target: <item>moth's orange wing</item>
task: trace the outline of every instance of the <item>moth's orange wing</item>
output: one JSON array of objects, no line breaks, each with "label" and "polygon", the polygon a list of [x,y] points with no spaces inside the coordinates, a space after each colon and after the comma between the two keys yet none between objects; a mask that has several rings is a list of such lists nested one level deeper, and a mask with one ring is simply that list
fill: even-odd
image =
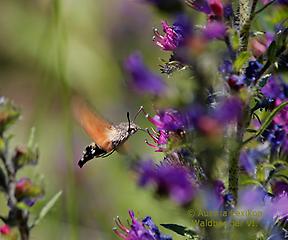
[{"label": "moth's orange wing", "polygon": [[84,129],[86,132],[99,147],[108,152],[112,151],[113,149],[112,143],[110,139],[109,138],[109,133],[113,128],[112,124],[97,114],[93,112],[89,106],[83,100],[78,97],[73,99],[73,110],[75,117]]}]

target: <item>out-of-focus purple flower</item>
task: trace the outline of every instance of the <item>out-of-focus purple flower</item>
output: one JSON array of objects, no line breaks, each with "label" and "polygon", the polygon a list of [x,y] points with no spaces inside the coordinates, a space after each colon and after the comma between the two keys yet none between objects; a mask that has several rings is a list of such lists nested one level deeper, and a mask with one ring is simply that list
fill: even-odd
[{"label": "out-of-focus purple flower", "polygon": [[[288,106],[285,107],[274,117],[273,121],[278,125],[282,126],[287,134],[288,134]],[[275,105],[278,106],[282,103],[284,102],[284,101],[278,98],[277,98],[275,102]]]},{"label": "out-of-focus purple flower", "polygon": [[26,205],[30,207],[34,205],[36,201],[44,195],[44,192],[42,188],[41,187],[34,184],[33,183],[29,178],[21,178],[21,179],[17,181],[15,189],[15,194],[17,201],[22,202],[24,202]]},{"label": "out-of-focus purple flower", "polygon": [[272,78],[271,76],[265,86],[261,89],[261,91],[266,97],[273,98],[275,99],[280,97],[283,96],[283,84],[282,84],[278,82],[278,78],[275,78],[273,75]]},{"label": "out-of-focus purple flower", "polygon": [[226,76],[231,74],[233,70],[233,66],[231,61],[229,60],[224,60],[222,64],[220,65],[219,70],[222,74],[226,77]]},{"label": "out-of-focus purple flower", "polygon": [[222,18],[224,14],[224,7],[222,2],[220,1],[222,0],[188,0],[187,3],[188,5],[197,11],[198,11],[202,12],[208,15],[209,20],[222,20]]},{"label": "out-of-focus purple flower", "polygon": [[257,220],[261,221],[264,227],[268,227],[275,224],[279,219],[284,219],[288,217],[288,211],[287,207],[288,201],[288,196],[286,192],[274,197],[267,193],[264,189],[260,187],[250,186],[240,190],[239,195],[238,207],[242,210],[248,210],[259,211],[261,214]]},{"label": "out-of-focus purple flower", "polygon": [[164,35],[161,35],[157,29],[154,29],[154,35],[153,40],[162,50],[169,51],[174,51],[179,47],[180,47],[185,44],[185,43],[190,35],[191,37],[192,31],[192,27],[190,21],[188,17],[184,15],[180,15],[173,24],[172,26],[168,26],[170,25],[165,21],[161,22]]},{"label": "out-of-focus purple flower", "polygon": [[266,32],[265,35],[258,37],[256,37],[251,40],[250,47],[253,54],[253,55],[257,58],[264,54],[270,45],[274,38],[274,34],[270,32]]},{"label": "out-of-focus purple flower", "polygon": [[141,163],[139,170],[140,175],[139,182],[139,186],[146,186],[150,184],[156,186],[156,192],[160,195],[167,195],[173,200],[177,203],[183,205],[189,203],[192,199],[195,193],[195,188],[192,182],[193,181],[192,176],[189,172],[185,167],[171,165],[165,164],[159,166],[154,164],[152,160],[146,161]]},{"label": "out-of-focus purple flower", "polygon": [[143,61],[142,56],[138,53],[132,53],[127,59],[124,64],[125,69],[131,77],[130,80],[131,85],[137,92],[142,93],[146,93],[158,95],[162,93],[166,90],[166,86],[162,78],[159,76],[150,71],[145,65]]},{"label": "out-of-focus purple flower", "polygon": [[1,226],[0,227],[0,235],[6,236],[10,234],[11,232],[11,231],[10,227],[6,224]]},{"label": "out-of-focus purple flower", "polygon": [[224,6],[224,16],[225,18],[229,18],[229,17],[233,16],[233,11],[232,4],[230,3],[226,3]]},{"label": "out-of-focus purple flower", "polygon": [[[269,141],[271,145],[271,153],[275,153],[281,148],[286,146],[287,140],[287,134],[282,126],[276,124],[272,122],[270,125],[262,135],[263,135],[264,139]],[[284,149],[285,151],[285,148]]]},{"label": "out-of-focus purple flower", "polygon": [[211,11],[209,4],[208,4],[207,0],[191,0],[187,1],[188,5],[197,11],[202,12],[208,15],[208,14],[212,12]]},{"label": "out-of-focus purple flower", "polygon": [[243,104],[241,100],[239,98],[235,97],[231,97],[226,99],[225,99],[215,111],[215,116],[218,121],[224,126],[234,121],[241,119],[242,114]]},{"label": "out-of-focus purple flower", "polygon": [[223,39],[225,37],[226,33],[226,28],[225,24],[224,24],[220,22],[212,22],[207,24],[203,31],[204,36],[207,40],[216,39]]},{"label": "out-of-focus purple flower", "polygon": [[253,176],[255,176],[256,172],[256,168],[257,164],[262,163],[265,158],[268,155],[269,151],[268,153],[269,148],[266,146],[262,146],[262,144],[259,148],[249,149],[242,151],[240,155],[240,166],[244,171]]},{"label": "out-of-focus purple flower", "polygon": [[213,183],[214,192],[217,200],[218,200],[219,204],[220,207],[224,202],[224,195],[225,187],[224,183],[220,180],[215,180]]},{"label": "out-of-focus purple flower", "polygon": [[161,233],[159,229],[152,220],[150,216],[145,217],[142,221],[139,221],[135,216],[133,211],[129,211],[129,215],[131,219],[131,224],[130,228],[128,228],[124,225],[122,223],[119,217],[115,220],[117,227],[113,229],[117,236],[124,240],[171,240],[173,239],[169,235],[165,235]]}]

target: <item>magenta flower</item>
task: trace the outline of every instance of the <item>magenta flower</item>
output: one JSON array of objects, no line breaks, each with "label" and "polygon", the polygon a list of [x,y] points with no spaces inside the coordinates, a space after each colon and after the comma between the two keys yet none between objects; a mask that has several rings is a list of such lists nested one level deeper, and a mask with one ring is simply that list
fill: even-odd
[{"label": "magenta flower", "polygon": [[192,27],[189,18],[183,15],[180,15],[173,24],[172,26],[168,26],[170,25],[165,21],[161,22],[164,35],[161,35],[157,29],[154,29],[154,35],[153,40],[162,50],[169,51],[174,51],[179,47],[180,47],[185,44],[185,43],[189,37],[192,33]]},{"label": "magenta flower", "polygon": [[166,85],[162,78],[149,70],[145,65],[143,61],[142,56],[138,53],[132,53],[127,59],[124,64],[125,69],[128,73],[130,76],[130,83],[133,89],[140,93],[146,93],[158,95],[163,93],[166,89]]},{"label": "magenta flower", "polygon": [[172,240],[172,237],[162,234],[158,228],[149,216],[145,217],[142,221],[139,221],[135,216],[133,211],[129,211],[129,214],[132,221],[130,228],[128,228],[124,225],[122,223],[119,217],[115,220],[117,227],[113,229],[117,236],[124,240]]},{"label": "magenta flower", "polygon": [[8,235],[12,232],[11,231],[10,227],[6,224],[4,226],[3,224],[0,228],[0,235],[5,235],[3,236]]},{"label": "magenta flower", "polygon": [[148,161],[145,161],[140,165],[139,170],[140,176],[139,181],[139,185],[143,187],[148,185],[152,185],[156,187],[156,193],[163,196],[169,196],[172,200],[181,205],[188,204],[192,199],[195,194],[195,188],[193,184],[193,180],[191,172],[186,168],[182,166],[166,164],[163,164],[159,166],[154,164],[152,160]]},{"label": "magenta flower", "polygon": [[167,143],[171,137],[180,137],[185,128],[185,126],[182,114],[176,110],[172,109],[166,109],[168,110],[163,110],[158,112],[154,117],[150,117],[147,113],[146,115],[148,119],[157,129],[157,131],[155,131],[152,127],[152,132],[148,130],[147,129],[148,133],[155,144],[150,144],[146,139],[146,143],[150,146],[156,149],[157,152],[161,152],[165,151]]}]

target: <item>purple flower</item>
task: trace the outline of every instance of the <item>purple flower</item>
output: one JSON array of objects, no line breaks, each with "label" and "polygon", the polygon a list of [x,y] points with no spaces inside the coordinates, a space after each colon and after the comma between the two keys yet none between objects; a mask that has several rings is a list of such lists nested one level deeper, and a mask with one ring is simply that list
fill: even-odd
[{"label": "purple flower", "polygon": [[241,119],[243,104],[241,100],[239,98],[235,97],[232,97],[225,99],[215,111],[215,116],[216,118],[219,122],[221,124],[224,126],[234,121]]},{"label": "purple flower", "polygon": [[162,110],[157,113],[154,117],[148,117],[149,121],[154,124],[157,128],[158,130],[173,131],[183,130],[184,128],[184,126],[183,117],[179,111],[172,109],[168,109],[166,110]]},{"label": "purple flower", "polygon": [[266,158],[268,154],[267,150],[269,149],[265,146],[262,146],[262,144],[259,148],[249,149],[242,151],[240,157],[240,167],[245,170],[244,171],[253,176],[255,176],[256,172],[256,165],[264,161],[265,157]]},{"label": "purple flower", "polygon": [[160,195],[168,195],[172,200],[181,205],[185,205],[191,201],[195,193],[195,190],[192,181],[192,175],[185,167],[174,165],[163,164],[159,166],[154,164],[152,160],[146,161],[141,163],[139,170],[140,175],[139,182],[140,186],[154,185],[156,188],[156,192]]},{"label": "purple flower", "polygon": [[135,53],[130,55],[127,59],[124,64],[124,66],[126,70],[130,76],[130,81],[131,85],[137,92],[142,93],[146,93],[158,95],[163,93],[166,89],[166,86],[164,82],[161,77],[157,75],[152,72],[144,65],[143,60],[140,54],[139,53]]},{"label": "purple flower", "polygon": [[274,197],[270,195],[262,188],[253,186],[254,187],[247,187],[239,192],[239,198],[238,205],[239,209],[243,210],[247,210],[260,211],[262,216],[260,220],[264,226],[268,227],[275,224],[279,219],[284,219],[288,217],[288,211],[287,207],[288,201],[287,191],[279,195]]},{"label": "purple flower", "polygon": [[180,15],[173,24],[172,26],[168,26],[170,25],[165,21],[161,22],[164,35],[161,35],[157,29],[154,29],[154,35],[153,40],[162,50],[169,51],[174,51],[179,47],[183,45],[187,40],[190,35],[191,37],[192,31],[192,27],[190,21],[188,17],[184,15]]},{"label": "purple flower", "polygon": [[220,22],[211,22],[210,24],[209,22],[203,30],[204,37],[208,40],[215,39],[223,39],[225,37],[226,33],[226,28],[225,24],[224,24]]},{"label": "purple flower", "polygon": [[246,77],[245,81],[247,85],[250,85],[252,81],[253,83],[257,77],[258,78],[262,68],[262,64],[261,64],[257,61],[249,61],[248,66],[245,70],[245,77]]},{"label": "purple flower", "polygon": [[267,97],[277,99],[275,98],[279,98],[278,97],[283,95],[283,88],[284,86],[280,83],[279,82],[277,77],[276,79],[273,75],[272,78],[271,76],[265,86],[261,89],[261,92]]},{"label": "purple flower", "polygon": [[197,11],[203,12],[203,13],[207,14],[210,21],[218,20],[222,20],[224,13],[224,8],[223,4],[221,0],[188,0],[187,2],[189,6],[193,8]]},{"label": "purple flower", "polygon": [[280,196],[284,194],[288,195],[288,186],[287,182],[281,181],[274,181],[272,184],[272,191],[275,196]]},{"label": "purple flower", "polygon": [[172,109],[168,109],[166,110],[162,110],[157,113],[154,117],[150,117],[147,113],[146,115],[148,119],[152,124],[156,126],[157,130],[156,132],[152,127],[152,132],[148,130],[147,129],[148,133],[153,141],[156,145],[150,144],[146,139],[146,143],[150,146],[156,149],[157,152],[161,152],[165,151],[168,141],[172,136],[176,139],[181,136],[185,128],[184,119],[183,121],[183,116],[179,111]]},{"label": "purple flower", "polygon": [[124,240],[172,240],[172,237],[162,234],[157,226],[155,225],[150,216],[145,217],[142,221],[140,221],[136,219],[133,211],[129,211],[129,214],[132,221],[130,228],[128,228],[124,225],[122,223],[119,217],[114,221],[119,229],[115,228],[113,230],[116,234],[119,237]]}]

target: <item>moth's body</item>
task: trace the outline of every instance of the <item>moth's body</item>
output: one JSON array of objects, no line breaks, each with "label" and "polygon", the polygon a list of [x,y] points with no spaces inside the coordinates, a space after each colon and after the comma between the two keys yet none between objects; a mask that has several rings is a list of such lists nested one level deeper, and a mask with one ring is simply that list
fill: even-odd
[{"label": "moth's body", "polygon": [[74,107],[75,115],[86,132],[92,138],[94,142],[86,147],[85,151],[83,151],[83,157],[79,160],[78,165],[82,168],[85,163],[94,158],[105,157],[111,154],[116,150],[118,150],[120,146],[124,144],[129,137],[135,133],[140,129],[135,123],[129,121],[127,122],[122,122],[116,125],[110,123],[91,111],[82,101],[77,101]]},{"label": "moth's body", "polygon": [[115,151],[119,149],[131,135],[137,132],[139,128],[136,124],[132,123],[130,125],[130,129],[129,127],[129,123],[127,122],[122,122],[119,124],[111,127],[107,132],[107,140],[103,142],[102,143],[101,147],[97,145],[98,144],[94,142],[87,146],[85,150],[84,152],[83,150],[83,157],[79,160],[78,165],[82,168],[84,164],[95,157],[96,158],[100,157],[104,157]]}]

